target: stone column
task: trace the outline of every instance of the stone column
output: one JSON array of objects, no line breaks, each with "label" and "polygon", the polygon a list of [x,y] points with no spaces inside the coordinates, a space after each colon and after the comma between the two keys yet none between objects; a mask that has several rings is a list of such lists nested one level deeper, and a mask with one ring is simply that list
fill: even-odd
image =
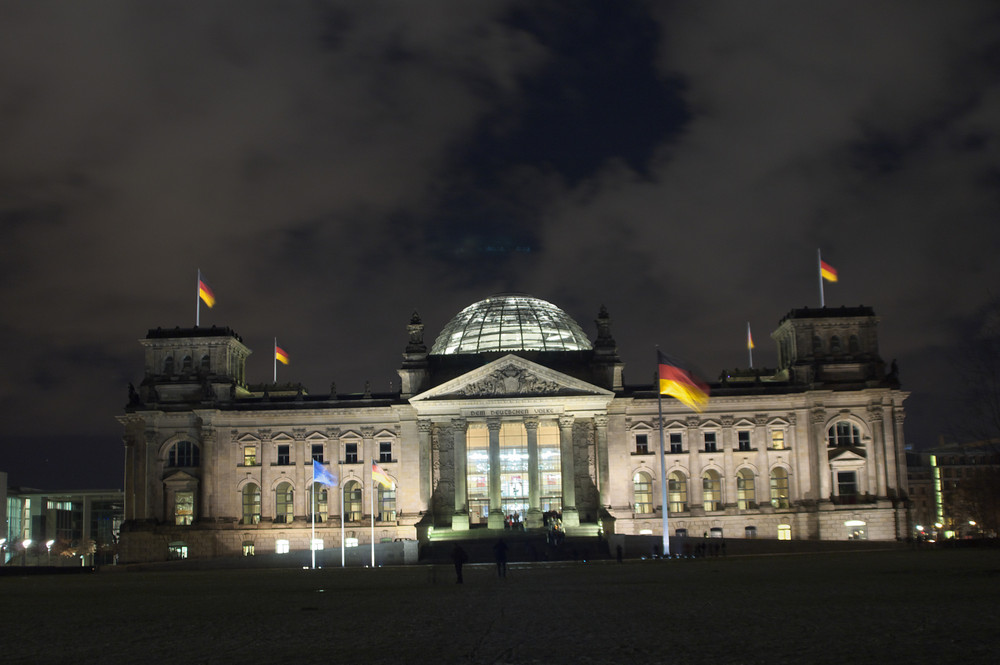
[{"label": "stone column", "polygon": [[[453,500],[454,512],[452,519],[452,530],[469,530],[469,511],[467,501],[467,432],[468,422],[462,418],[454,418],[451,422],[451,428],[453,444],[453,466],[454,480],[453,484],[454,492]],[[492,470],[492,457],[491,459],[491,472]]]},{"label": "stone column", "polygon": [[688,508],[692,513],[703,514],[704,510],[703,493],[701,474],[701,463],[700,452],[703,446],[703,441],[699,434],[699,426],[700,422],[697,417],[689,417],[686,422],[688,429],[689,461],[688,494]]},{"label": "stone column", "polygon": [[866,461],[867,473],[869,479],[868,486],[868,491],[878,497],[886,497],[886,474],[887,468],[885,464],[885,433],[883,427],[883,409],[881,405],[873,404],[868,407],[867,421],[872,431],[872,446],[874,454]]},{"label": "stone column", "polygon": [[594,422],[596,430],[595,453],[595,477],[597,486],[599,503],[597,519],[600,519],[601,511],[608,505],[607,490],[609,472],[608,453],[608,415],[595,415]]},{"label": "stone column", "polygon": [[432,481],[431,476],[431,438],[432,422],[428,420],[418,420],[417,424],[418,430],[418,459],[419,469],[418,473],[419,491],[419,498],[422,510],[428,510],[430,506]]},{"label": "stone column", "polygon": [[373,506],[377,514],[379,507],[373,503],[373,498],[377,505],[377,484],[372,478],[371,469],[375,454],[373,437],[375,428],[371,426],[364,426],[360,428],[363,439],[362,480],[363,489],[362,496],[362,512],[364,519],[371,520],[371,513],[365,513],[366,510],[371,511]]},{"label": "stone column", "polygon": [[489,486],[490,508],[488,520],[488,527],[492,529],[503,528],[504,517],[501,505],[501,477],[500,444],[499,438],[501,426],[500,418],[487,418],[487,425],[489,432]]},{"label": "stone column", "polygon": [[768,453],[771,443],[766,426],[768,419],[766,414],[755,414],[754,419],[755,428],[751,442],[752,447],[756,443],[757,455],[758,476],[755,480],[755,500],[758,506],[770,505],[770,469]]},{"label": "stone column", "polygon": [[735,420],[732,415],[723,415],[720,420],[723,427],[721,434],[721,444],[723,453],[723,471],[724,477],[722,482],[723,488],[723,506],[735,506],[737,502],[737,487],[735,467],[736,463],[734,450],[736,446],[733,440],[734,432],[732,428]]},{"label": "stone column", "polygon": [[200,487],[199,496],[195,508],[194,521],[211,521],[215,516],[215,497],[217,492],[215,474],[216,464],[216,448],[217,436],[214,427],[203,427],[201,433],[201,448],[200,455],[202,464],[201,469]]},{"label": "stone column", "polygon": [[886,467],[894,470],[895,478],[890,478],[890,485],[897,489],[897,496],[907,495],[909,494],[906,464],[904,430],[905,411],[898,405],[893,409],[891,414],[885,414],[887,420],[892,418],[892,440],[886,443]]},{"label": "stone column", "polygon": [[[143,484],[143,501],[140,513],[141,519],[166,519],[166,515],[156,513],[152,504],[150,492],[153,482],[153,473],[157,460],[157,452],[156,431],[148,428],[145,432],[145,444],[139,461],[143,470],[142,474]],[[160,492],[163,486],[161,481],[157,479],[155,490]]]},{"label": "stone column", "polygon": [[[294,440],[296,458],[293,503],[293,521],[304,521],[308,522],[311,518],[311,495],[312,463],[311,450],[305,440],[306,432],[305,428],[293,428],[292,433]],[[258,462],[261,473],[262,521],[265,515],[275,516],[272,511],[275,503],[275,496],[271,488],[264,481],[264,462],[263,451],[272,449],[272,440],[269,435],[266,441],[262,439],[262,445],[259,451]]]},{"label": "stone column", "polygon": [[540,528],[543,522],[540,507],[540,475],[538,449],[538,428],[539,422],[537,417],[526,417],[524,421],[527,437],[528,465],[528,490],[529,508],[526,518],[526,528]]},{"label": "stone column", "polygon": [[816,407],[811,414],[812,424],[810,446],[817,454],[816,469],[819,490],[817,499],[821,502],[829,502],[832,491],[831,490],[832,479],[828,448],[824,430],[824,424],[826,420],[826,410],[822,407]]},{"label": "stone column", "polygon": [[565,527],[579,526],[579,516],[576,504],[576,480],[574,451],[573,430],[574,416],[559,416],[561,473],[562,481],[562,520]]}]

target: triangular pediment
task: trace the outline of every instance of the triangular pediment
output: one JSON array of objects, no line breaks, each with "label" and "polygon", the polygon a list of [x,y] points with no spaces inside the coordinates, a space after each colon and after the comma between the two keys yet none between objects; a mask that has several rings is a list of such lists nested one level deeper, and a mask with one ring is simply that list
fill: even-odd
[{"label": "triangular pediment", "polygon": [[828,456],[831,465],[838,466],[852,466],[862,464],[866,461],[865,455],[862,449],[850,447],[839,447],[837,448],[829,449]]},{"label": "triangular pediment", "polygon": [[614,396],[613,392],[548,368],[518,356],[510,354],[428,390],[411,398],[411,403],[432,400],[514,398],[560,396]]}]

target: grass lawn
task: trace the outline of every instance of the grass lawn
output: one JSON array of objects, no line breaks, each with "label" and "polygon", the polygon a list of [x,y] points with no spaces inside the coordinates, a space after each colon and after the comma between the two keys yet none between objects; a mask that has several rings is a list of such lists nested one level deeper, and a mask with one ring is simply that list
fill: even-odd
[{"label": "grass lawn", "polygon": [[418,566],[370,569],[101,572],[96,575],[0,577],[0,662],[7,663],[390,663],[886,663],[997,662],[1000,626],[1000,552],[993,550],[928,550],[736,557],[690,560],[513,565],[506,580],[498,580],[494,566],[466,566],[465,584],[457,586],[451,566]]}]

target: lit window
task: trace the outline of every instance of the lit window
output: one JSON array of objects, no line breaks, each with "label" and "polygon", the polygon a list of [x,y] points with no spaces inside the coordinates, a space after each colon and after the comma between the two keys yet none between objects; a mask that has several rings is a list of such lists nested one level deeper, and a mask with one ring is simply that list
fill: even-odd
[{"label": "lit window", "polygon": [[242,545],[243,556],[250,557],[255,555],[255,546],[253,541],[244,541]]},{"label": "lit window", "polygon": [[275,550],[276,554],[286,554],[290,552],[289,541],[286,539],[280,539],[276,541],[275,546]]},{"label": "lit window", "polygon": [[757,526],[745,526],[745,538],[752,539],[757,537]]},{"label": "lit window", "polygon": [[378,487],[378,509],[379,507],[378,521],[387,522],[396,521],[396,493],[395,489],[386,488],[380,485]]},{"label": "lit window", "polygon": [[705,452],[717,452],[716,432],[704,432],[704,448]]},{"label": "lit window", "polygon": [[770,479],[770,483],[771,503],[774,508],[789,508],[789,480],[787,470],[781,467],[777,467],[771,472]]},{"label": "lit window", "polygon": [[828,447],[838,447],[861,446],[861,441],[860,430],[856,425],[848,421],[838,421],[828,429]]},{"label": "lit window", "polygon": [[242,489],[242,524],[256,524],[260,522],[261,495],[259,486],[253,483],[249,483]]},{"label": "lit window", "polygon": [[189,441],[180,441],[175,444],[169,449],[168,454],[167,466],[172,467],[195,467],[200,466],[200,451],[197,445]]},{"label": "lit window", "polygon": [[683,512],[687,511],[687,479],[681,472],[673,471],[668,475],[668,501],[669,505],[668,512],[675,513]]},{"label": "lit window", "polygon": [[255,445],[249,445],[244,447],[243,454],[243,466],[256,466],[256,459],[257,449]]},{"label": "lit window", "polygon": [[353,464],[358,463],[358,446],[357,442],[347,442],[345,445],[345,457],[344,459],[346,464]]},{"label": "lit window", "polygon": [[360,522],[362,518],[362,490],[360,484],[356,481],[350,481],[345,485],[344,492],[344,521],[349,522]]},{"label": "lit window", "polygon": [[720,527],[712,527],[710,530],[710,538],[723,538],[723,529]]},{"label": "lit window", "polygon": [[753,472],[749,469],[744,468],[739,471],[737,475],[737,501],[739,509],[744,510],[756,508],[755,481]]},{"label": "lit window", "polygon": [[324,549],[324,540],[320,538],[314,538],[316,539],[311,539],[310,548],[313,551],[320,551]]},{"label": "lit window", "polygon": [[312,460],[322,463],[324,462],[323,455],[323,444],[311,444],[311,456]]},{"label": "lit window", "polygon": [[179,559],[184,559],[188,558],[188,547],[185,542],[179,541],[169,543],[168,548],[168,559],[174,560]]},{"label": "lit window", "polygon": [[292,485],[287,482],[281,482],[276,489],[276,501],[275,522],[280,523],[292,523],[294,512],[293,501],[293,492]]},{"label": "lit window", "polygon": [[637,472],[634,476],[633,480],[634,500],[634,512],[637,514],[649,514],[653,512],[652,503],[652,482],[650,476],[643,472]]},{"label": "lit window", "polygon": [[282,444],[277,446],[277,465],[290,465],[290,446],[286,444]]},{"label": "lit window", "polygon": [[675,536],[679,538],[686,538],[688,535],[688,530],[685,528],[679,528],[675,530]]},{"label": "lit window", "polygon": [[670,433],[669,437],[670,453],[683,453],[682,442],[682,437],[680,433],[674,432],[675,433]]},{"label": "lit window", "polygon": [[738,449],[741,451],[747,451],[751,450],[750,431],[746,430],[741,430],[737,432],[738,436]]},{"label": "lit window", "polygon": [[777,530],[777,534],[778,540],[791,541],[791,526],[787,524],[779,524]]},{"label": "lit window", "polygon": [[392,441],[379,441],[379,462],[386,463],[392,462]]},{"label": "lit window", "polygon": [[718,511],[722,509],[722,496],[721,479],[719,475],[716,471],[709,469],[702,475],[703,495],[703,504],[705,511]]},{"label": "lit window", "polygon": [[326,487],[320,483],[312,483],[311,509],[313,510],[313,518],[314,522],[325,522],[328,518],[328,493]]},{"label": "lit window", "polygon": [[175,494],[175,508],[174,512],[176,525],[192,525],[194,509],[194,495],[193,491],[180,491]]},{"label": "lit window", "polygon": [[772,430],[771,435],[771,448],[780,450],[785,448],[784,435],[784,430]]}]

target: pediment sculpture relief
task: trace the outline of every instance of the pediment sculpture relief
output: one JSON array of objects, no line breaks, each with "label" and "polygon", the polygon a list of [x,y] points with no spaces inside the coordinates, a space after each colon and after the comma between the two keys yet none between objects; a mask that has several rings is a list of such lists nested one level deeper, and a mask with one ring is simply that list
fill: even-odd
[{"label": "pediment sculpture relief", "polygon": [[461,389],[461,395],[473,397],[482,397],[512,395],[538,395],[559,392],[561,385],[555,382],[542,379],[529,372],[524,368],[511,364],[499,368],[484,378],[468,385]]}]

